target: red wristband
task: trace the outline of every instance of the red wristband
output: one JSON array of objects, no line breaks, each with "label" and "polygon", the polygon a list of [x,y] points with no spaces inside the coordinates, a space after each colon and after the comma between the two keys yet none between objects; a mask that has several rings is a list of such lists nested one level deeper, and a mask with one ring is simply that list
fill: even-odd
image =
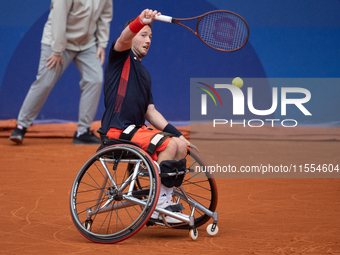
[{"label": "red wristband", "polygon": [[145,25],[140,19],[140,14],[134,21],[129,24],[129,27],[132,32],[137,34]]}]

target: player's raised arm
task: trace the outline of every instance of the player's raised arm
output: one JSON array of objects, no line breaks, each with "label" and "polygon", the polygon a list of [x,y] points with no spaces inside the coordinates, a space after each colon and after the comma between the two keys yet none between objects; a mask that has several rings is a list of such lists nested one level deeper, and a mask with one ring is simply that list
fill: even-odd
[{"label": "player's raised arm", "polygon": [[148,9],[144,9],[139,16],[126,26],[124,30],[123,30],[114,47],[115,50],[120,52],[131,48],[132,42],[133,37],[146,25],[150,24],[155,20],[155,16],[160,14],[159,12]]}]

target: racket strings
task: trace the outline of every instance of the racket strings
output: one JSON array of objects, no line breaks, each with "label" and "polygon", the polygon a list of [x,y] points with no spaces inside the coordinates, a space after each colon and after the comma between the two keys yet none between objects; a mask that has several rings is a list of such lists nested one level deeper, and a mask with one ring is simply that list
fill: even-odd
[{"label": "racket strings", "polygon": [[198,24],[197,31],[201,39],[211,47],[226,51],[231,51],[239,48],[243,46],[246,42],[248,38],[248,28],[246,24],[243,19],[236,15],[231,13],[225,12],[214,12],[202,17]]}]

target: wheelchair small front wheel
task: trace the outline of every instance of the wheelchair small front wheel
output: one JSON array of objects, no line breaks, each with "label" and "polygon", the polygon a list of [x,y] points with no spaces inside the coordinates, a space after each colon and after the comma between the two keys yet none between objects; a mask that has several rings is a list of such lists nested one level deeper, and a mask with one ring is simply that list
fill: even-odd
[{"label": "wheelchair small front wheel", "polygon": [[218,233],[219,229],[217,225],[215,224],[216,225],[212,224],[209,224],[206,229],[207,233],[212,236],[216,235]]},{"label": "wheelchair small front wheel", "polygon": [[198,236],[198,230],[195,228],[191,229],[190,228],[189,235],[192,240],[197,240]]}]

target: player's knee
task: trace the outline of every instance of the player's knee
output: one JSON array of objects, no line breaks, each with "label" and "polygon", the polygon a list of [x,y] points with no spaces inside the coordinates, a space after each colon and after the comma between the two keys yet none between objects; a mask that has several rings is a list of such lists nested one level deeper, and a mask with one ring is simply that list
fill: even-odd
[{"label": "player's knee", "polygon": [[166,148],[167,151],[169,152],[173,155],[175,155],[177,151],[177,145],[176,140],[175,142],[172,138],[167,145]]},{"label": "player's knee", "polygon": [[187,152],[187,146],[186,142],[181,139],[176,137],[177,138],[171,138],[175,141],[177,148],[176,147],[177,155],[180,158],[184,158],[186,156]]}]

